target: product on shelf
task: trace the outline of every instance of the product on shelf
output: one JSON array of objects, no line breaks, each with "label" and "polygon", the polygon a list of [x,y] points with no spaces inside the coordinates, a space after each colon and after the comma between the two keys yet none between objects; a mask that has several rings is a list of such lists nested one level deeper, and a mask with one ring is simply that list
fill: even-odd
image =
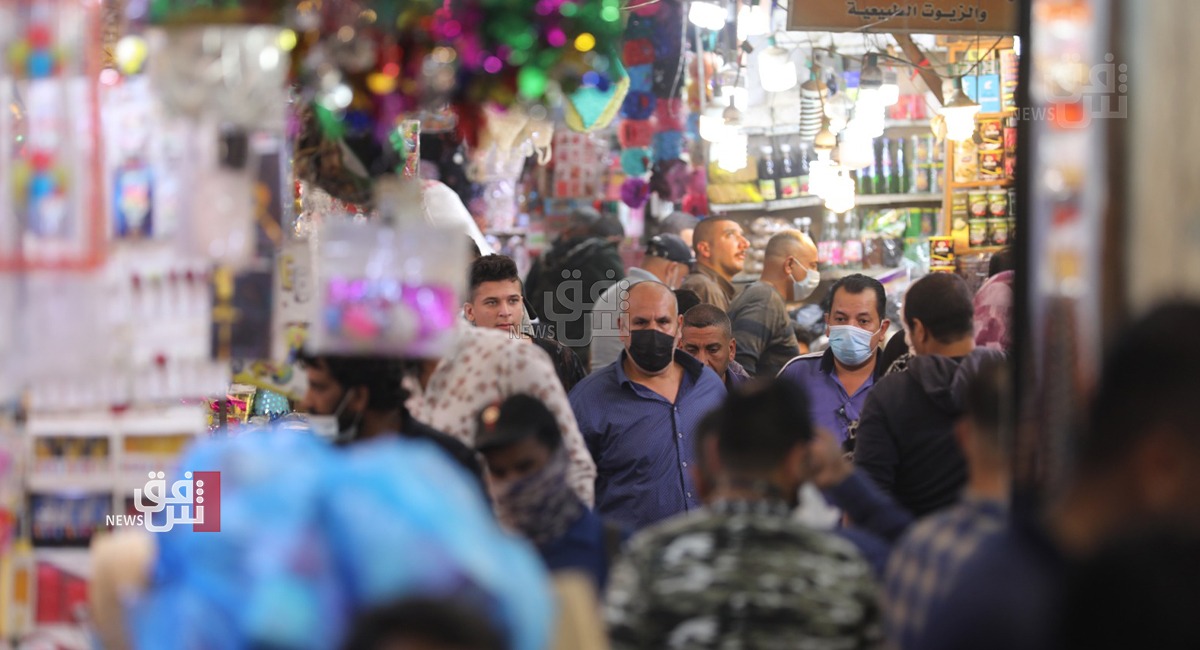
[{"label": "product on shelf", "polygon": [[1009,179],[1013,179],[1015,174],[1017,150],[1018,132],[1017,121],[1015,117],[1009,117],[1006,121],[1003,131],[1003,148],[1005,153],[1004,170],[1004,178]]},{"label": "product on shelf", "polygon": [[780,198],[779,183],[779,171],[776,161],[773,147],[765,144],[761,149],[761,155],[758,165],[758,188],[763,200],[772,201]]},{"label": "product on shelf", "polygon": [[801,177],[800,165],[790,144],[785,142],[780,145],[778,165],[776,167],[778,171],[778,190],[781,198],[786,199],[799,198],[803,192]]},{"label": "product on shelf", "polygon": [[837,214],[827,210],[822,227],[820,239],[817,243],[819,256],[818,261],[819,267],[821,271],[841,270],[843,263],[843,253],[842,242]]},{"label": "product on shelf", "polygon": [[956,272],[954,237],[929,237],[930,263],[930,272],[937,272],[952,273]]},{"label": "product on shelf", "polygon": [[977,180],[979,170],[978,147],[971,138],[954,144],[954,183],[970,183]]},{"label": "product on shelf", "polygon": [[863,245],[858,216],[854,210],[849,210],[845,216],[845,225],[841,232],[842,242],[842,267],[846,270],[861,270],[863,266]]}]

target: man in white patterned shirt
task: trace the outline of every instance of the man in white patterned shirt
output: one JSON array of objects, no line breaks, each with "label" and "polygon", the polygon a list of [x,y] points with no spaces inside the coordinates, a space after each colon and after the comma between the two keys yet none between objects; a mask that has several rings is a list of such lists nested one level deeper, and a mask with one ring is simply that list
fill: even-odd
[{"label": "man in white patterned shirt", "polygon": [[538,347],[521,342],[498,330],[473,327],[461,322],[456,333],[457,339],[443,358],[421,361],[419,376],[415,373],[405,378],[404,387],[412,392],[406,404],[413,418],[457,438],[470,447],[475,448],[476,418],[483,409],[512,395],[527,394],[540,399],[555,416],[563,433],[564,446],[569,458],[568,482],[572,489],[590,508],[593,504],[596,467],[580,433],[573,411],[548,355]]}]

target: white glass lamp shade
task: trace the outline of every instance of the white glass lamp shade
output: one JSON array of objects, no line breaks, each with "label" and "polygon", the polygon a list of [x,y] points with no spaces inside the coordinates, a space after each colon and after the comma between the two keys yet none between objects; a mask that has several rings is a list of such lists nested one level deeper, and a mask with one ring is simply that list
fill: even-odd
[{"label": "white glass lamp shade", "polygon": [[855,109],[855,119],[861,126],[869,137],[875,138],[883,135],[885,127],[885,110],[882,101],[880,88],[860,88]]},{"label": "white glass lamp shade", "polygon": [[790,52],[778,46],[772,46],[765,49],[759,56],[759,74],[762,87],[768,92],[784,92],[795,88],[798,84],[798,79],[796,66],[791,57]]},{"label": "white glass lamp shade", "polygon": [[743,41],[752,36],[761,36],[767,34],[770,29],[768,14],[760,6],[754,5],[747,6],[743,5],[738,15],[738,40]]},{"label": "white glass lamp shade", "polygon": [[742,170],[748,165],[748,135],[730,129],[721,141],[713,145],[712,154],[716,160],[719,168],[725,171],[732,173]]},{"label": "white glass lamp shade", "polygon": [[979,104],[970,99],[962,89],[962,82],[961,77],[956,83],[956,88],[949,102],[944,105],[940,112],[945,120],[947,132],[946,138],[956,142],[961,142],[972,137],[976,128],[975,120],[981,109]]},{"label": "white glass lamp shade", "polygon": [[689,21],[695,26],[712,31],[717,31],[725,27],[727,12],[723,4],[715,0],[692,0],[689,9]]},{"label": "white glass lamp shade", "polygon": [[839,146],[839,161],[844,168],[851,169],[862,169],[874,163],[874,152],[872,139],[857,120],[850,123],[841,135],[841,142]]},{"label": "white glass lamp shade", "polygon": [[838,170],[837,174],[831,182],[830,188],[825,197],[825,207],[830,211],[841,214],[853,209],[856,205],[856,188],[855,183],[848,170],[843,168]]},{"label": "white glass lamp shade", "polygon": [[850,119],[850,114],[854,106],[853,102],[848,98],[845,92],[838,92],[828,98],[825,102],[825,112],[826,116],[829,120],[829,127],[832,132],[836,134],[841,133],[846,127]]}]

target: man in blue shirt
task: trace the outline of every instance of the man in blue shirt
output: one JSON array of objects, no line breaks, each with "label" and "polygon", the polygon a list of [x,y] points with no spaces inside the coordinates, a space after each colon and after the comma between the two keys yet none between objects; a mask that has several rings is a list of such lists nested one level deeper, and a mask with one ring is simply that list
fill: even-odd
[{"label": "man in blue shirt", "polygon": [[616,362],[584,379],[568,396],[585,441],[598,468],[596,483],[596,511],[602,515],[635,530],[701,506],[700,495],[693,485],[688,466],[693,460],[692,434],[703,415],[719,406],[727,393],[721,379],[710,369],[677,347],[681,324],[675,296],[665,284],[647,280],[632,287],[620,321],[620,335],[625,348]]},{"label": "man in blue shirt", "polygon": [[798,383],[808,392],[813,426],[833,432],[843,444],[856,428],[869,391],[886,370],[879,362],[880,349],[890,325],[886,317],[886,291],[879,281],[861,274],[854,274],[837,281],[831,289],[826,319],[830,348],[824,352],[798,356],[780,370],[779,377]]}]

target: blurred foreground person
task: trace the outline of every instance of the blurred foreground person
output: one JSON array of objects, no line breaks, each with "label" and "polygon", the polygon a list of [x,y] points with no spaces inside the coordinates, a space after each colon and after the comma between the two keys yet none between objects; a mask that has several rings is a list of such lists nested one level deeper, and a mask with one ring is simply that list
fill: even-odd
[{"label": "blurred foreground person", "polygon": [[501,523],[530,540],[537,548],[548,569],[554,571],[577,569],[588,574],[597,593],[602,593],[607,584],[610,559],[616,555],[622,541],[621,529],[607,525],[569,490],[566,478],[568,462],[556,420],[541,402],[529,395],[515,395],[498,404],[485,408],[480,415],[476,446],[486,459],[489,481]]},{"label": "blurred foreground person", "polygon": [[315,432],[339,444],[348,444],[385,435],[398,435],[429,440],[441,448],[483,485],[482,469],[474,451],[458,440],[414,419],[404,404],[407,394],[401,387],[403,363],[398,360],[376,357],[318,356],[302,354],[300,359],[307,376],[307,392],[296,408],[307,416]]},{"label": "blurred foreground person", "polygon": [[808,477],[808,445],[813,437],[804,392],[793,384],[779,381],[770,384],[738,388],[722,406],[717,436],[705,439],[714,449],[704,455],[719,458],[719,475],[712,481],[697,478],[697,485],[705,491],[706,507],[696,514],[668,521],[635,537],[613,574],[607,612],[614,647],[637,649],[689,648],[874,648],[879,641],[878,612],[871,570],[851,544],[824,531],[815,530],[791,519],[800,486]]},{"label": "blurred foreground person", "polygon": [[1182,536],[1194,535],[1200,524],[1200,434],[1192,401],[1200,391],[1200,340],[1194,334],[1195,323],[1200,322],[1200,303],[1173,303],[1152,310],[1126,330],[1105,359],[1099,386],[1092,400],[1088,428],[1075,440],[1073,475],[1042,518],[1031,522],[1023,517],[982,543],[974,556],[964,564],[952,586],[929,613],[922,647],[929,650],[949,650],[969,647],[977,650],[1006,649],[1038,650],[1062,647],[1053,634],[1062,613],[1063,583],[1070,563],[1087,559],[1113,540],[1147,531],[1178,531]]},{"label": "blurred foreground person", "polygon": [[425,598],[405,600],[373,610],[360,617],[346,642],[342,646],[342,650],[507,650],[503,637],[487,619],[485,614],[466,604],[447,599],[442,600]]},{"label": "blurred foreground person", "polygon": [[982,367],[967,391],[964,416],[955,427],[955,437],[967,460],[968,482],[960,502],[919,522],[894,549],[887,571],[884,602],[885,632],[892,647],[904,650],[922,649],[921,637],[931,605],[952,585],[955,574],[985,539],[1007,525],[1012,417],[1011,378],[1005,362],[990,362]]},{"label": "blurred foreground person", "polygon": [[[185,453],[171,479],[189,479],[185,469],[219,473],[219,481],[204,483],[205,509],[219,502],[219,516],[210,510],[203,524],[218,527],[220,532],[201,532],[177,521],[166,530],[149,536],[150,547],[126,540],[97,541],[93,563],[101,580],[95,587],[96,612],[118,613],[104,622],[109,628],[124,625],[131,648],[272,648],[282,650],[326,650],[342,646],[361,613],[407,598],[445,598],[468,593],[477,612],[485,612],[509,650],[543,650],[551,637],[553,607],[547,574],[532,548],[503,531],[468,475],[429,442],[384,435],[337,451],[310,433],[276,426],[269,430],[199,441]],[[145,578],[139,583],[126,579],[127,572]],[[130,555],[141,560],[120,566]]]}]

